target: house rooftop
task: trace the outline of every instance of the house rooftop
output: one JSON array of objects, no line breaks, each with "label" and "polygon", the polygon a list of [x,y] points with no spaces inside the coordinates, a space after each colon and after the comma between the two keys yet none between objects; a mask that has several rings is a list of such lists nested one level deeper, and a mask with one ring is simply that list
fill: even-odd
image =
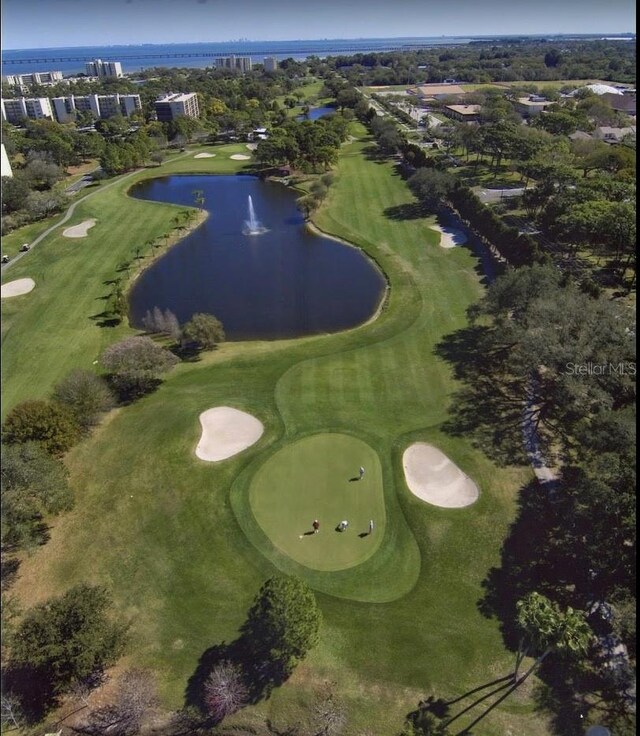
[{"label": "house rooftop", "polygon": [[454,111],[462,115],[475,115],[479,113],[481,109],[481,105],[473,104],[467,105],[447,105],[446,108]]}]

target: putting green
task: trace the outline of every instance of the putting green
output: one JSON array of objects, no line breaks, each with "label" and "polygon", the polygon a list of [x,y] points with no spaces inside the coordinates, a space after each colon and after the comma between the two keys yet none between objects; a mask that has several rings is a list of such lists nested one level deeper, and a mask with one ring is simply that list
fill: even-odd
[{"label": "putting green", "polygon": [[[382,481],[382,470],[377,454],[369,445],[354,437],[342,434],[317,434],[302,439],[276,452],[257,472],[251,484],[249,498],[253,513],[259,525],[276,547],[297,562],[309,568],[322,571],[336,571],[356,566],[372,556],[383,539],[386,520]],[[343,533],[335,530],[343,519],[350,523]],[[316,519],[321,523],[318,534],[312,534],[312,522]],[[373,533],[367,534],[370,518],[375,524]],[[364,478],[358,479],[360,466],[365,468]]]}]

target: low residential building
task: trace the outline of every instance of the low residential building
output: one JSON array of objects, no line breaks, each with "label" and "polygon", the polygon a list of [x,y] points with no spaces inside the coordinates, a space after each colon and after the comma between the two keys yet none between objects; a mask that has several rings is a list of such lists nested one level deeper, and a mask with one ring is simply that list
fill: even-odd
[{"label": "low residential building", "polygon": [[591,140],[592,136],[588,133],[583,131],[576,131],[573,133],[568,135],[568,138],[573,141],[584,140]]},{"label": "low residential building", "polygon": [[196,93],[179,93],[177,94],[168,94],[157,99],[154,104],[158,121],[163,122],[169,122],[183,116],[195,118],[199,117],[199,109],[197,95]]},{"label": "low residential building", "polygon": [[553,103],[540,96],[535,95],[531,95],[528,97],[518,98],[515,104],[515,110],[525,118],[529,118],[539,114],[547,107]]},{"label": "low residential building", "polygon": [[121,62],[113,61],[104,61],[100,59],[94,59],[94,60],[85,64],[85,68],[87,76],[100,78],[109,77],[119,78],[123,76]]},{"label": "low residential building", "polygon": [[278,61],[276,57],[265,57],[263,62],[264,70],[267,71],[276,71],[279,67]]},{"label": "low residential building", "polygon": [[53,119],[53,113],[49,98],[27,98],[21,97],[13,99],[2,99],[1,104],[2,119],[12,123],[19,123],[26,118],[35,120],[42,119]]},{"label": "low residential building", "polygon": [[614,111],[625,113],[625,114],[635,116],[636,114],[636,96],[628,94],[619,95],[608,93],[606,93],[600,96],[605,101],[611,106]]},{"label": "low residential building", "polygon": [[606,143],[615,144],[619,143],[628,136],[636,136],[636,127],[631,127],[617,128],[606,126],[596,127],[593,137]]},{"label": "low residential building", "polygon": [[472,104],[470,105],[447,105],[443,107],[442,112],[445,115],[453,119],[464,122],[478,122],[481,106],[476,104]]},{"label": "low residential building", "polygon": [[231,55],[232,56],[216,58],[215,63],[216,68],[225,68],[238,70],[244,73],[252,70],[252,61],[251,57],[246,57]]},{"label": "low residential building", "polygon": [[17,85],[21,87],[26,85],[41,84],[48,84],[55,83],[63,79],[63,75],[61,71],[49,71],[45,72],[37,72],[13,75],[6,75],[6,81],[8,85]]}]

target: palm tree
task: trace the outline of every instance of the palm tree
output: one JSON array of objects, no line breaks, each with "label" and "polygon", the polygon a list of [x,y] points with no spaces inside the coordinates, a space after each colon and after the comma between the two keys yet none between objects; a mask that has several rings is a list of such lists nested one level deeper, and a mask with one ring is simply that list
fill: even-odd
[{"label": "palm tree", "polygon": [[[517,622],[523,634],[516,659],[516,667],[513,675],[514,683],[504,694],[462,731],[457,736],[469,734],[473,726],[485,717],[523,683],[540,665],[551,652],[556,651],[575,656],[584,654],[593,635],[592,630],[586,622],[584,612],[569,608],[563,613],[557,604],[537,592],[532,592],[517,603]],[[530,668],[521,677],[517,676],[519,666],[530,648],[540,653]]]}]

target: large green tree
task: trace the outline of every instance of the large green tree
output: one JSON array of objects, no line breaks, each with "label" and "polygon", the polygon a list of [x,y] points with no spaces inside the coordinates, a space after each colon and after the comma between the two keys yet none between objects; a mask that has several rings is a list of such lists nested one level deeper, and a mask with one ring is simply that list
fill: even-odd
[{"label": "large green tree", "polygon": [[19,547],[40,543],[46,540],[46,527],[44,521],[47,514],[54,514],[70,509],[73,504],[73,496],[68,484],[66,470],[61,462],[52,457],[39,443],[29,442],[22,444],[2,446],[1,469],[2,544]]},{"label": "large green tree", "polygon": [[63,594],[33,608],[27,612],[17,628],[11,642],[10,664],[31,671],[34,676],[44,678],[49,681],[54,692],[65,692],[75,683],[96,674],[114,663],[123,650],[126,637],[126,625],[114,619],[111,613],[112,604],[110,595],[105,588],[80,583]]},{"label": "large green tree", "polygon": [[258,659],[269,663],[277,668],[284,677],[288,676],[294,668],[318,642],[322,617],[314,595],[307,583],[297,577],[278,575],[267,580],[261,588],[248,614],[247,620],[243,628],[243,634]]},{"label": "large green tree", "polygon": [[225,337],[225,332],[222,324],[214,315],[203,313],[196,313],[191,318],[184,326],[182,332],[182,338],[185,343],[195,343],[200,349],[207,350],[212,350],[220,342],[224,341]]},{"label": "large green tree", "polygon": [[70,409],[57,401],[37,400],[28,400],[17,405],[10,411],[2,427],[2,441],[7,444],[15,444],[33,441],[40,442],[45,450],[55,456],[62,456],[79,438],[79,428],[74,416]]}]

